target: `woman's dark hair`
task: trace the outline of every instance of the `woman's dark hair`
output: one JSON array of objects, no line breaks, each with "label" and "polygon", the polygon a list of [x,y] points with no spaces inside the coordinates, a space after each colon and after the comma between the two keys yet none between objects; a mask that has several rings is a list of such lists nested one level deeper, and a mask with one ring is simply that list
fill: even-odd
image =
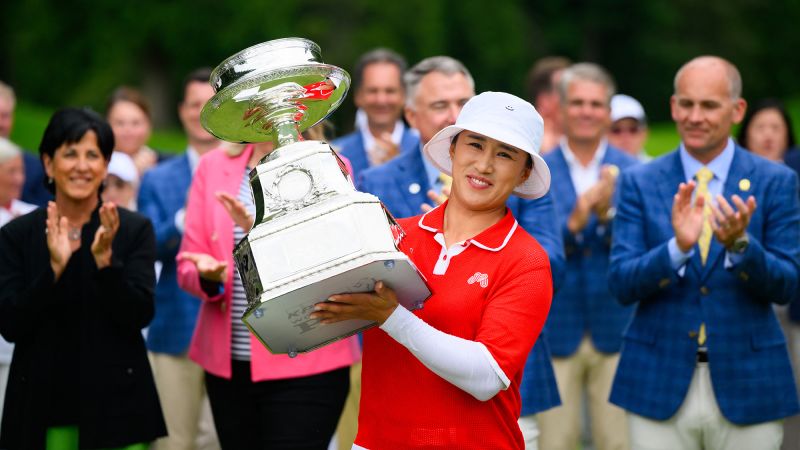
[{"label": "woman's dark hair", "polygon": [[124,102],[134,103],[145,115],[150,122],[152,120],[149,103],[143,94],[137,89],[127,86],[120,86],[111,94],[106,105],[106,117],[108,117],[112,109],[117,103]]},{"label": "woman's dark hair", "polygon": [[787,130],[787,151],[791,151],[795,146],[795,138],[791,120],[786,109],[781,101],[776,99],[764,99],[755,104],[754,108],[748,110],[741,124],[737,137],[738,144],[748,149],[748,128],[753,118],[760,112],[764,110],[773,109],[778,111],[782,117]]},{"label": "woman's dark hair", "polygon": [[[100,151],[106,161],[110,160],[115,143],[112,129],[102,117],[88,108],[79,108],[67,107],[55,112],[51,118],[45,130],[39,148],[40,158],[43,162],[43,156],[47,155],[52,159],[57,149],[65,144],[71,144],[79,142],[89,130],[94,131]],[[55,187],[45,179],[45,184],[50,192],[54,193]]]}]

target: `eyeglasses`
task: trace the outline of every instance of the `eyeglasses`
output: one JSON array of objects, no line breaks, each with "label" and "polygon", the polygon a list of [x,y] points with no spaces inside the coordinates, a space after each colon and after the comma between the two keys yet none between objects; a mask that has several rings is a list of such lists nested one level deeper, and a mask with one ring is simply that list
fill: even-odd
[{"label": "eyeglasses", "polygon": [[631,126],[611,126],[610,132],[615,135],[628,134],[637,134],[642,131],[643,131],[644,127],[640,125],[635,125]]}]

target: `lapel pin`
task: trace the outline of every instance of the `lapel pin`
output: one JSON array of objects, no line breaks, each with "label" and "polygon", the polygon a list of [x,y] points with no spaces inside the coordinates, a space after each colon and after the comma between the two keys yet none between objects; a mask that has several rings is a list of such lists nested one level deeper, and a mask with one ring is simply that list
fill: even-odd
[{"label": "lapel pin", "polygon": [[413,183],[409,185],[408,190],[411,194],[416,194],[420,192],[421,188],[421,186],[417,183]]},{"label": "lapel pin", "polygon": [[620,171],[618,166],[611,164],[607,166],[610,175],[614,178],[618,177]]},{"label": "lapel pin", "polygon": [[740,190],[745,192],[750,190],[751,184],[751,183],[749,179],[744,178],[739,181],[739,185],[738,185]]}]

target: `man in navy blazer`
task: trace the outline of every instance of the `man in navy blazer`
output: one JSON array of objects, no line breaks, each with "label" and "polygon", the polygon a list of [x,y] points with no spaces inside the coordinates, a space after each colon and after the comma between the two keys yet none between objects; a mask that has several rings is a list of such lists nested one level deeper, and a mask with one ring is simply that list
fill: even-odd
[{"label": "man in navy blazer", "polygon": [[578,444],[584,392],[592,427],[593,443],[597,449],[623,449],[628,447],[625,412],[607,401],[619,356],[623,329],[631,315],[631,310],[618,304],[608,290],[607,273],[614,208],[611,202],[618,173],[635,164],[636,160],[608,144],[605,138],[610,122],[610,104],[615,88],[612,78],[603,68],[589,62],[571,65],[562,73],[559,85],[564,134],[559,145],[544,157],[552,173],[551,192],[556,201],[557,226],[565,246],[566,262],[565,279],[562,287],[554,296],[547,324],[555,371],[563,405],[541,414],[540,422],[542,431],[540,446],[545,449],[574,449]]},{"label": "man in navy blazer", "polygon": [[706,56],[691,60],[678,71],[670,103],[672,116],[682,140],[678,150],[622,175],[611,257],[609,286],[623,304],[637,304],[634,319],[625,332],[622,354],[610,400],[627,410],[634,448],[663,449],[779,449],[782,438],[781,419],[800,411],[786,343],[772,309],[772,303],[788,303],[796,293],[800,266],[800,206],[797,176],[789,169],[756,156],[735,145],[730,137],[732,126],[742,120],[747,105],[741,97],[741,78],[736,67],[722,58]]},{"label": "man in navy blazer", "polygon": [[353,179],[357,179],[360,172],[368,168],[382,164],[397,156],[417,148],[419,141],[417,135],[405,126],[401,119],[405,95],[402,77],[407,65],[403,57],[390,50],[379,48],[366,53],[360,57],[353,71],[354,101],[358,109],[355,131],[332,142],[332,146],[350,161],[353,169]]},{"label": "man in navy blazer", "polygon": [[[362,172],[358,184],[361,190],[378,196],[394,217],[411,217],[421,214],[443,200],[442,191],[447,194],[446,183],[432,164],[422,157],[422,148],[439,130],[454,123],[464,104],[475,94],[472,76],[463,64],[450,57],[438,56],[425,59],[409,70],[404,77],[408,97],[405,110],[406,120],[420,133],[421,141],[413,151],[404,153],[385,164]],[[526,363],[521,389],[522,408],[520,425],[526,440],[526,448],[536,448],[538,429],[533,415],[560,404],[547,341],[542,332]],[[554,289],[558,289],[563,273],[564,262],[563,245],[555,225],[553,198],[549,193],[540,199],[528,200],[513,196],[508,200],[508,206],[521,226],[536,238],[549,255]]]},{"label": "man in navy blazer", "polygon": [[205,103],[215,94],[209,82],[210,69],[198,69],[189,75],[184,84],[184,97],[179,107],[179,115],[188,139],[188,148],[184,154],[166,160],[144,174],[140,189],[138,202],[139,210],[153,222],[157,243],[157,256],[161,266],[155,293],[155,315],[149,327],[147,338],[147,346],[151,356],[154,375],[167,425],[169,436],[158,440],[153,447],[157,449],[193,449],[198,442],[198,432],[206,434],[200,438],[200,444],[218,448],[212,422],[201,415],[205,394],[203,369],[187,357],[187,351],[193,334],[201,301],[180,289],[177,284],[175,259],[180,246],[184,227],[184,209],[193,173],[202,155],[219,145],[218,141],[203,128],[200,122],[200,113]]}]

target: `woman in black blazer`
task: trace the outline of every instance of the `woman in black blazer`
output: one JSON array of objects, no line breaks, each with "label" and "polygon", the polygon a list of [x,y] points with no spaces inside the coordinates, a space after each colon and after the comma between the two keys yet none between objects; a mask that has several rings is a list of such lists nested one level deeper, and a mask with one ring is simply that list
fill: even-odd
[{"label": "woman in black blazer", "polygon": [[141,333],[153,316],[155,242],[152,227],[146,218],[108,203],[100,205],[99,194],[114,144],[111,128],[96,114],[88,110],[65,108],[53,114],[40,146],[40,157],[47,173],[48,187],[55,195],[55,201],[0,228],[0,334],[16,345],[11,366],[0,439],[0,449],[41,449],[67,443],[67,448],[146,448],[146,443],[167,434]]}]

